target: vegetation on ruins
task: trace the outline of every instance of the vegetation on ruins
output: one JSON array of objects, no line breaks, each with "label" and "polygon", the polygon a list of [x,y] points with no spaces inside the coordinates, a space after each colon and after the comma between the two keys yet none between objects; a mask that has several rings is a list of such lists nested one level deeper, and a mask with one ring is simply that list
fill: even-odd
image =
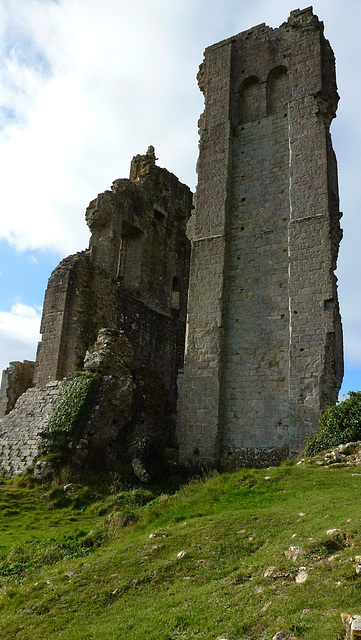
[{"label": "vegetation on ruins", "polygon": [[61,398],[57,404],[44,430],[40,435],[42,442],[42,450],[47,453],[63,454],[66,450],[76,430],[82,422],[94,393],[98,376],[93,374],[81,372],[75,377],[65,389]]},{"label": "vegetation on ruins", "polygon": [[350,468],[309,467],[308,462],[301,466],[290,464],[265,470],[246,469],[230,474],[213,474],[193,480],[176,491],[170,485],[161,487],[135,485],[113,474],[77,486],[75,493],[67,495],[60,484],[38,482],[30,474],[0,483],[0,637],[23,640],[38,638],[117,640],[124,638],[131,640],[207,640],[219,637],[235,640],[270,640],[278,631],[287,630],[299,639],[344,638],[341,612],[359,613],[361,578],[355,572],[355,557],[361,553],[360,513],[361,487],[359,475]]},{"label": "vegetation on ruins", "polygon": [[137,458],[149,468],[150,468],[154,471],[161,468],[164,463],[165,442],[159,434],[148,432],[134,439],[131,445],[130,450],[133,458]]},{"label": "vegetation on ruins", "polygon": [[317,433],[308,437],[307,441],[306,454],[312,456],[324,450],[340,445],[361,440],[361,391],[348,392],[346,399],[334,405],[327,407],[321,415],[319,422],[319,429]]}]

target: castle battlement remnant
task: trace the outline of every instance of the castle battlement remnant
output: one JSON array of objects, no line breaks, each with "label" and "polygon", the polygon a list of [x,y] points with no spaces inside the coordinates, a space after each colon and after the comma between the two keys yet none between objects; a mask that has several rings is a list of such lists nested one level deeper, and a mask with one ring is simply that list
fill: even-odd
[{"label": "castle battlement remnant", "polygon": [[205,110],[199,121],[200,139],[196,216],[193,225],[185,365],[180,382],[179,419],[178,432],[181,460],[195,464],[222,463],[223,468],[271,462],[299,451],[307,434],[316,431],[320,409],[336,401],[343,374],[342,331],[338,305],[335,269],[341,235],[336,161],[328,131],[338,104],[333,51],[323,34],[323,25],[309,8],[292,12],[287,22],[275,30],[262,24],[208,48],[199,72],[199,85],[205,97]]}]

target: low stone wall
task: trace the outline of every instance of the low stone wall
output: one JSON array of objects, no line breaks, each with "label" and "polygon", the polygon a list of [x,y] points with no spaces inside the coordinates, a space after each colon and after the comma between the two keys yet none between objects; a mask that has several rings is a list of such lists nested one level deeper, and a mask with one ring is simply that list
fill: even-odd
[{"label": "low stone wall", "polygon": [[54,381],[49,383],[43,388],[32,388],[27,390],[18,400],[14,408],[10,413],[0,420],[0,476],[10,477],[19,474],[32,464],[39,452],[39,434],[44,428],[61,394],[66,383],[62,381]]}]

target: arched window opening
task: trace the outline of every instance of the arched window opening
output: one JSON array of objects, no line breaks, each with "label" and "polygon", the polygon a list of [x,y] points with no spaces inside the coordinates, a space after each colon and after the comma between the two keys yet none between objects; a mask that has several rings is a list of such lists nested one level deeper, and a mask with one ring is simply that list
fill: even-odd
[{"label": "arched window opening", "polygon": [[240,123],[246,123],[260,118],[260,89],[258,77],[253,76],[246,79],[241,85],[239,99],[239,115]]},{"label": "arched window opening", "polygon": [[171,308],[175,310],[179,310],[180,306],[180,283],[179,278],[176,276],[173,278],[172,289]]},{"label": "arched window opening", "polygon": [[268,115],[286,110],[289,99],[289,82],[287,70],[285,66],[280,66],[273,69],[269,74],[267,80],[267,115]]}]

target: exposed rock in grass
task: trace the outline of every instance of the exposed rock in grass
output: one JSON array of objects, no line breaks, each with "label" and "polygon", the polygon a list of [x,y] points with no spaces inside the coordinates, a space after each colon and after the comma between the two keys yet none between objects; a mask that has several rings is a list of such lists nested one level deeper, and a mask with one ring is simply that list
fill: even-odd
[{"label": "exposed rock in grass", "polygon": [[69,483],[64,486],[64,493],[67,495],[75,495],[78,487],[77,486],[75,483]]},{"label": "exposed rock in grass", "polygon": [[289,549],[284,552],[285,555],[288,560],[296,561],[297,560],[305,554],[305,552],[303,548],[299,546],[290,546]]},{"label": "exposed rock in grass", "polygon": [[39,460],[36,464],[34,470],[34,477],[37,479],[42,481],[51,479],[54,476],[55,472],[53,467],[49,461],[43,460]]},{"label": "exposed rock in grass", "polygon": [[297,575],[296,576],[295,580],[297,584],[301,584],[305,582],[308,578],[308,572],[306,568],[304,567],[300,567]]},{"label": "exposed rock in grass", "polygon": [[345,640],[359,640],[361,637],[361,615],[352,615],[344,613],[341,615],[344,625],[346,629],[346,633]]},{"label": "exposed rock in grass", "polygon": [[150,481],[150,476],[145,467],[143,463],[139,458],[135,458],[132,462],[132,466],[135,476],[143,483],[149,483]]},{"label": "exposed rock in grass", "polygon": [[346,444],[341,444],[330,451],[320,453],[314,457],[309,459],[302,458],[296,465],[303,466],[307,463],[314,464],[321,466],[328,465],[326,466],[336,465],[341,467],[346,466],[353,467],[361,465],[361,441],[354,442],[350,442]]}]

